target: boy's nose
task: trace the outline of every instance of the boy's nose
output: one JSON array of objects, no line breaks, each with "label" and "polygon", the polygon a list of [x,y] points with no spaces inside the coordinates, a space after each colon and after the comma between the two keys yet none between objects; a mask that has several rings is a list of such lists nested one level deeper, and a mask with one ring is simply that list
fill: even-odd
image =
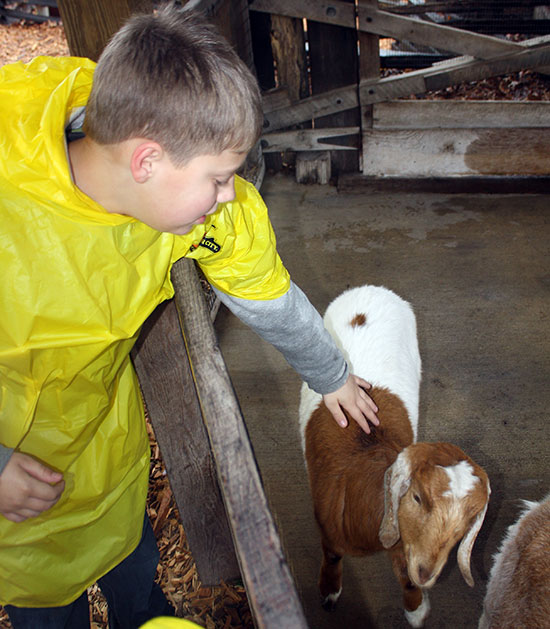
[{"label": "boy's nose", "polygon": [[218,188],[218,192],[217,201],[219,203],[223,203],[232,201],[235,197],[234,178],[230,178],[232,179],[226,183]]}]

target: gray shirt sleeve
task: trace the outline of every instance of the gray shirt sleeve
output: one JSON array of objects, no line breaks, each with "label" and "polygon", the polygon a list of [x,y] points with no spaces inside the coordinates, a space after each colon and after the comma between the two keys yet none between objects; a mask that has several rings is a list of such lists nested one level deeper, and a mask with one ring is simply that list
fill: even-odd
[{"label": "gray shirt sleeve", "polygon": [[0,446],[0,475],[8,462],[13,452],[13,448],[8,448],[1,445]]},{"label": "gray shirt sleeve", "polygon": [[281,297],[271,300],[248,300],[228,295],[214,288],[220,300],[226,306],[240,319],[249,326],[260,336],[279,350],[288,362],[314,391],[321,394],[330,393],[340,388],[347,380],[349,373],[347,363],[323,324],[322,318],[303,292],[292,281],[289,290]]}]

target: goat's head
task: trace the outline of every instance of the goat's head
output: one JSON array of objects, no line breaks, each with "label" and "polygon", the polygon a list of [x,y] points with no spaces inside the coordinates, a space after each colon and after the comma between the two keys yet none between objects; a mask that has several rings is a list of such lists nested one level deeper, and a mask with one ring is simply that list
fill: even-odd
[{"label": "goat's head", "polygon": [[410,579],[417,587],[428,588],[435,583],[447,560],[450,551],[458,541],[462,539],[458,551],[458,565],[467,584],[473,586],[470,564],[471,550],[484,519],[490,492],[489,482],[486,473],[456,446],[446,443],[416,443],[403,450],[385,474],[385,511],[379,534],[380,539],[385,548],[391,548],[400,538],[403,545]]}]

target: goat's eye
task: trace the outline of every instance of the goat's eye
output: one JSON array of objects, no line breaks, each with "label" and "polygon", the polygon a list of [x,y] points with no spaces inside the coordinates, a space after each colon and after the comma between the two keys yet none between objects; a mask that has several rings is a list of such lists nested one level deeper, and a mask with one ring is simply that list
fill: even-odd
[{"label": "goat's eye", "polygon": [[421,503],[421,499],[419,495],[417,494],[413,494],[413,499],[420,505]]}]

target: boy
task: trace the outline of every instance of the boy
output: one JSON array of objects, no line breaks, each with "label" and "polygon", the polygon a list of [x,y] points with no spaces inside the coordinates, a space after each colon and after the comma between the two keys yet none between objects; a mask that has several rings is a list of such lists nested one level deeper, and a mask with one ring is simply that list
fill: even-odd
[{"label": "boy", "polygon": [[223,303],[279,349],[310,386],[323,394],[338,423],[347,425],[342,407],[368,432],[367,420],[377,425],[376,407],[364,390],[369,384],[348,373],[347,365],[305,296],[291,281],[276,252],[275,241],[264,204],[254,187],[234,175],[261,132],[261,100],[255,80],[224,40],[194,15],[172,9],[133,18],[112,38],[96,67],[86,59],[35,59],[31,64],[6,66],[0,72],[0,159],[1,259],[0,384],[0,598],[15,627],[89,627],[86,588],[97,580],[109,601],[110,627],[135,627],[154,616],[172,613],[154,578],[158,554],[150,526],[144,517],[149,465],[149,449],[138,385],[129,355],[143,322],[159,303],[173,295],[169,273],[172,262],[185,255],[195,257]]}]

